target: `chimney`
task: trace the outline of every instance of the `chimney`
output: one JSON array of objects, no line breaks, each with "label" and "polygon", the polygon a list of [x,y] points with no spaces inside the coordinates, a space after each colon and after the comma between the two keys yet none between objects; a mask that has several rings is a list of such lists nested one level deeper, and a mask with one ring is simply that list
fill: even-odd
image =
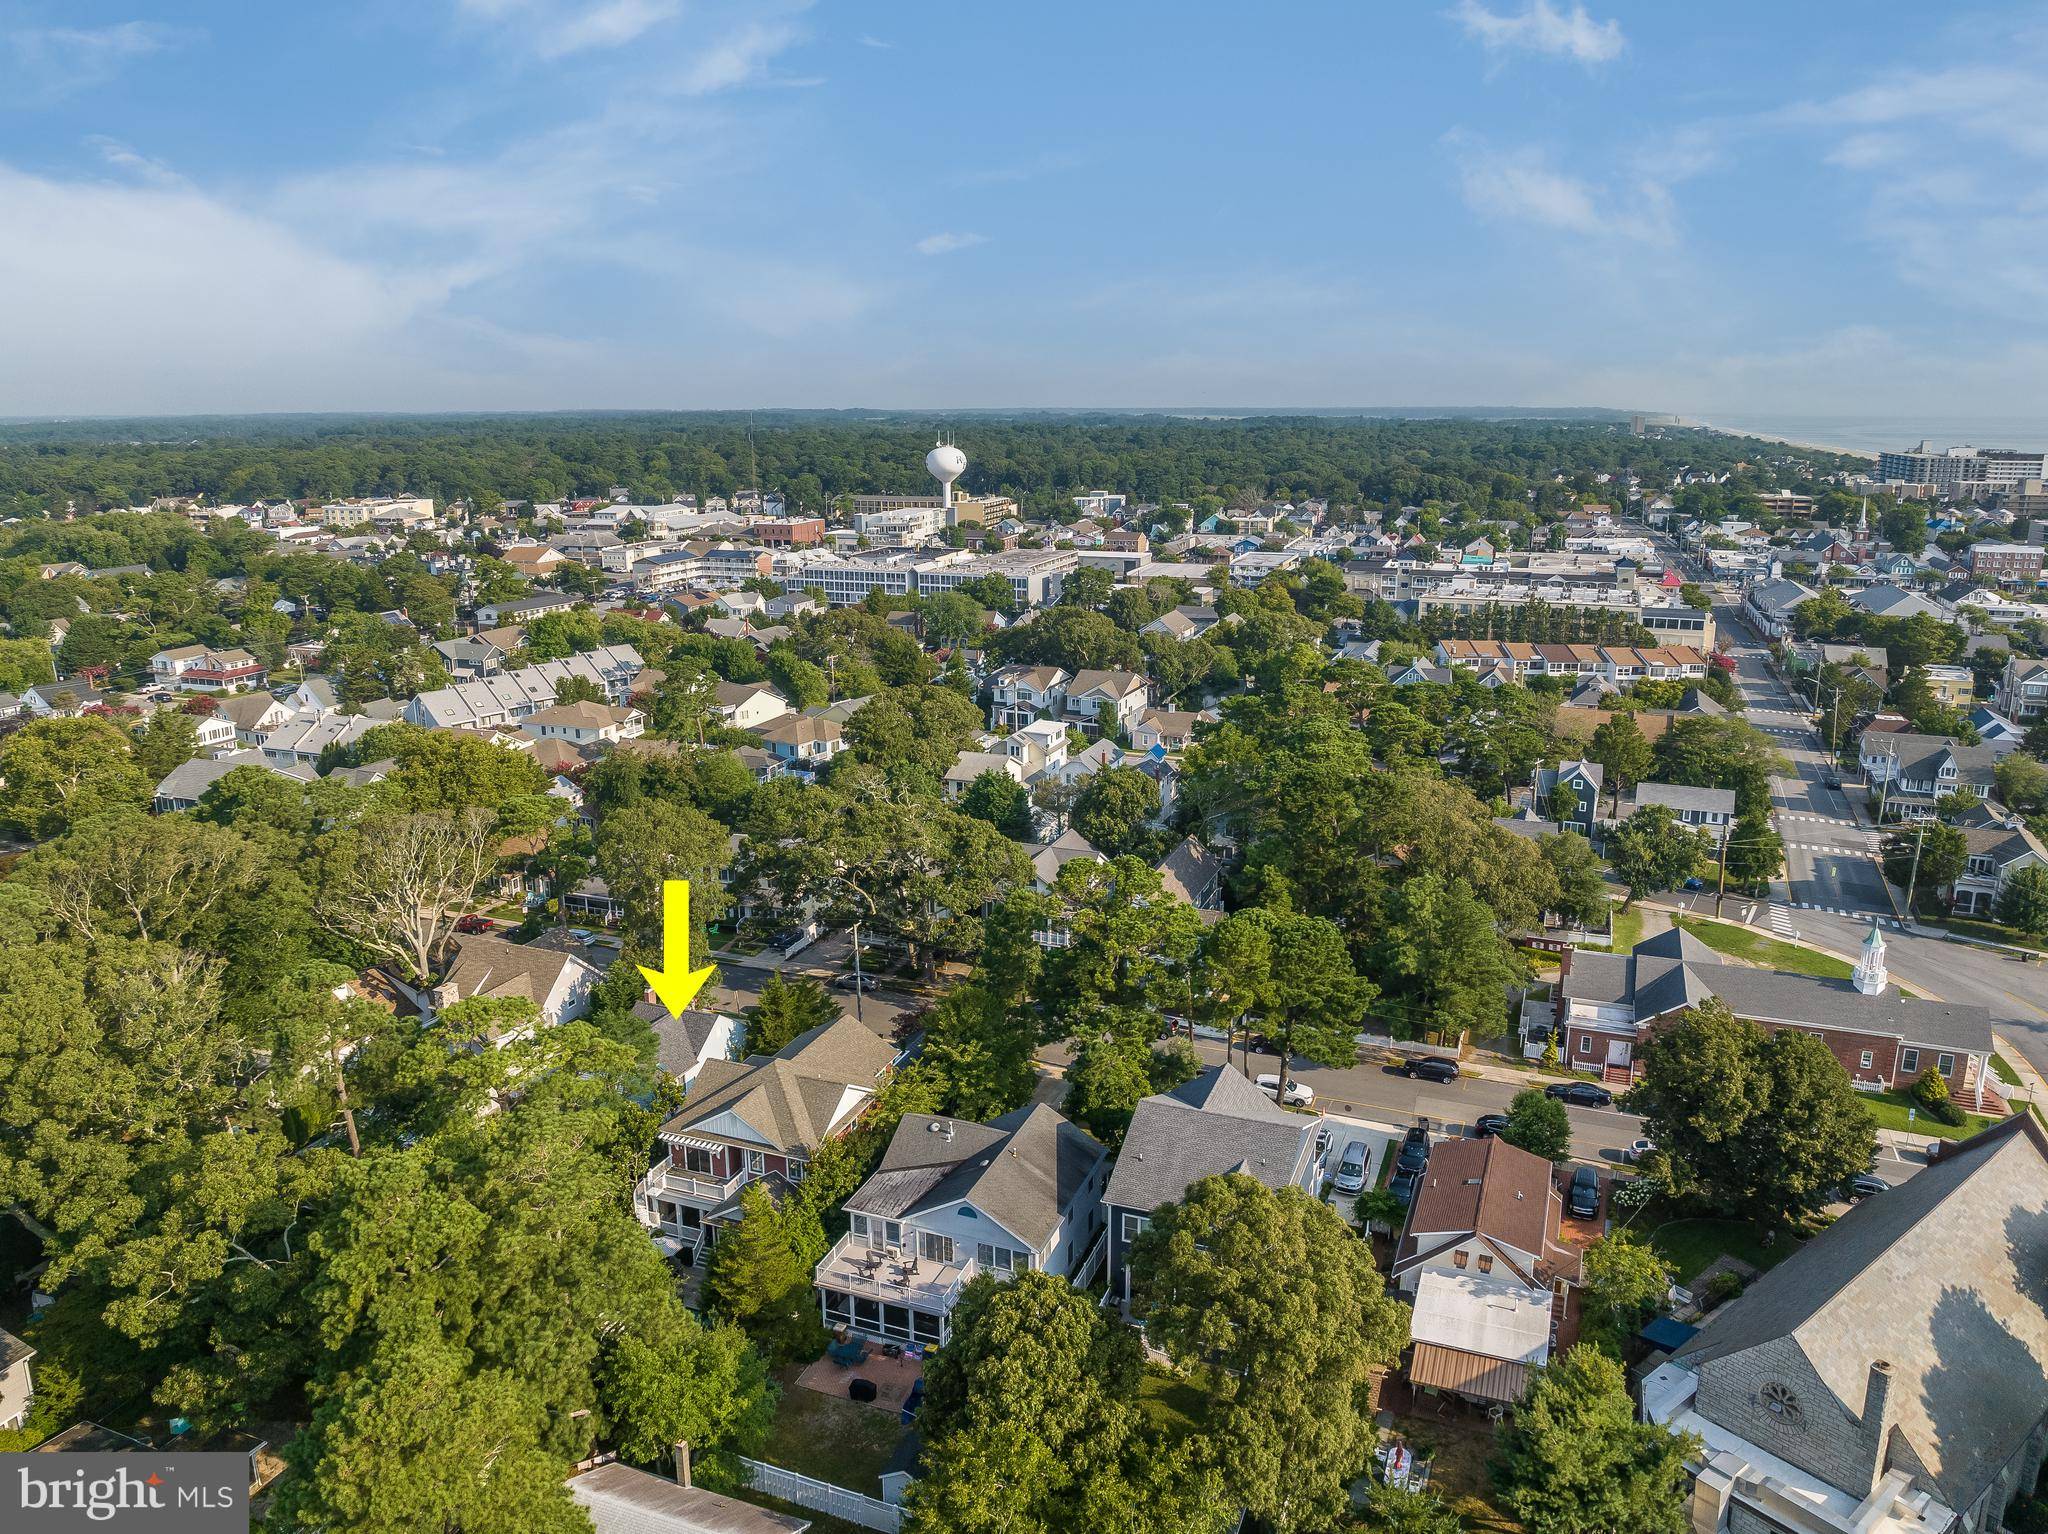
[{"label": "chimney", "polygon": [[1881,1447],[1890,1425],[1889,1394],[1892,1382],[1893,1366],[1888,1360],[1878,1359],[1871,1362],[1866,1389],[1866,1395],[1860,1422],[1869,1437]]},{"label": "chimney", "polygon": [[675,1457],[675,1478],[678,1485],[684,1488],[690,1488],[692,1484],[691,1453],[689,1441],[685,1440],[676,1442],[674,1447]]}]

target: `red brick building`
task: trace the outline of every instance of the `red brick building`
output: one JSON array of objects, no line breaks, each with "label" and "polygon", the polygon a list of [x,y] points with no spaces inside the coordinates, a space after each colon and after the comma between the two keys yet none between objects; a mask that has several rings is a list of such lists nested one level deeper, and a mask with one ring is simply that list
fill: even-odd
[{"label": "red brick building", "polygon": [[820,545],[825,539],[825,522],[817,517],[755,523],[752,530],[764,546],[772,548],[794,548]]},{"label": "red brick building", "polygon": [[1654,1029],[1716,996],[1737,1015],[1771,1029],[1795,1028],[1820,1037],[1858,1087],[1884,1091],[1908,1085],[1929,1068],[1944,1076],[1952,1096],[1967,1108],[2004,1111],[1988,1075],[1992,1046],[1991,1020],[1985,1007],[1905,997],[1885,974],[1883,940],[1874,923],[1853,979],[1825,979],[1733,965],[1678,927],[1645,941],[1628,955],[1567,951],[1556,991],[1554,1020],[1561,1057],[1574,1068],[1599,1072],[1618,1088],[1634,1080],[1638,1047]]}]

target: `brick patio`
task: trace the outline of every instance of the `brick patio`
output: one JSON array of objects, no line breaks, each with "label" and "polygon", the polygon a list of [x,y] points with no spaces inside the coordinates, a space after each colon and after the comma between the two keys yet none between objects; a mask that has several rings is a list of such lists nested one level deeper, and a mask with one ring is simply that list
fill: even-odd
[{"label": "brick patio", "polygon": [[827,1355],[806,1366],[797,1376],[796,1384],[800,1387],[841,1399],[849,1399],[849,1381],[863,1377],[876,1385],[876,1401],[863,1404],[893,1416],[900,1411],[912,1386],[922,1375],[922,1361],[905,1357],[889,1358],[871,1344],[868,1358],[861,1364],[849,1367],[836,1362]]}]

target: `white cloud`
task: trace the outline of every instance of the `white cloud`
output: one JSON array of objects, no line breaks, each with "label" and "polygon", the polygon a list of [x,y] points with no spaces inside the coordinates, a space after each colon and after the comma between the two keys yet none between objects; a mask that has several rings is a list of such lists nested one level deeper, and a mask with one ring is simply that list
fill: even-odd
[{"label": "white cloud", "polygon": [[1672,200],[1666,185],[1645,176],[1617,188],[1601,186],[1555,168],[1542,150],[1530,147],[1499,150],[1459,133],[1447,139],[1457,159],[1462,193],[1467,205],[1483,217],[1501,222],[1524,223],[1587,237],[1619,237],[1654,246],[1670,246],[1675,240]]},{"label": "white cloud", "polygon": [[698,54],[678,76],[677,85],[685,94],[706,94],[759,81],[774,58],[801,39],[803,32],[793,21],[756,22],[746,23],[722,36]]},{"label": "white cloud", "polygon": [[1595,21],[1582,3],[1574,3],[1569,11],[1562,11],[1546,0],[1532,0],[1520,13],[1493,12],[1477,0],[1462,0],[1449,14],[1468,36],[1496,55],[1520,50],[1547,56],[1569,58],[1588,66],[1606,63],[1619,56],[1626,46],[1620,24],[1615,20]]},{"label": "white cloud", "polygon": [[989,238],[976,232],[936,232],[917,241],[913,247],[918,253],[928,256],[944,255],[967,249],[987,243]]},{"label": "white cloud", "polygon": [[551,59],[589,50],[615,48],[634,41],[651,29],[673,18],[680,10],[679,0],[611,0],[603,4],[568,15],[536,38],[536,52],[543,58]]},{"label": "white cloud", "polygon": [[857,43],[864,47],[880,50],[893,50],[898,46],[894,42],[888,41],[869,34],[861,34],[856,39]]},{"label": "white cloud", "polygon": [[0,51],[8,56],[8,66],[0,80],[19,78],[0,93],[16,105],[41,104],[108,81],[134,61],[186,45],[202,34],[184,28],[137,20],[90,28],[22,28],[6,34],[0,41]]}]

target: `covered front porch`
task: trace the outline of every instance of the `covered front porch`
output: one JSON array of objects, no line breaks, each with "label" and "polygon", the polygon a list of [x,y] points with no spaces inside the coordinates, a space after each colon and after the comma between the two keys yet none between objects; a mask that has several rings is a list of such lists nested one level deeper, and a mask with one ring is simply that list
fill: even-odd
[{"label": "covered front porch", "polygon": [[949,1337],[950,1312],[966,1282],[979,1270],[974,1258],[962,1256],[943,1262],[905,1249],[872,1248],[864,1237],[843,1236],[817,1267],[816,1279],[825,1327],[877,1342],[940,1347]]}]

